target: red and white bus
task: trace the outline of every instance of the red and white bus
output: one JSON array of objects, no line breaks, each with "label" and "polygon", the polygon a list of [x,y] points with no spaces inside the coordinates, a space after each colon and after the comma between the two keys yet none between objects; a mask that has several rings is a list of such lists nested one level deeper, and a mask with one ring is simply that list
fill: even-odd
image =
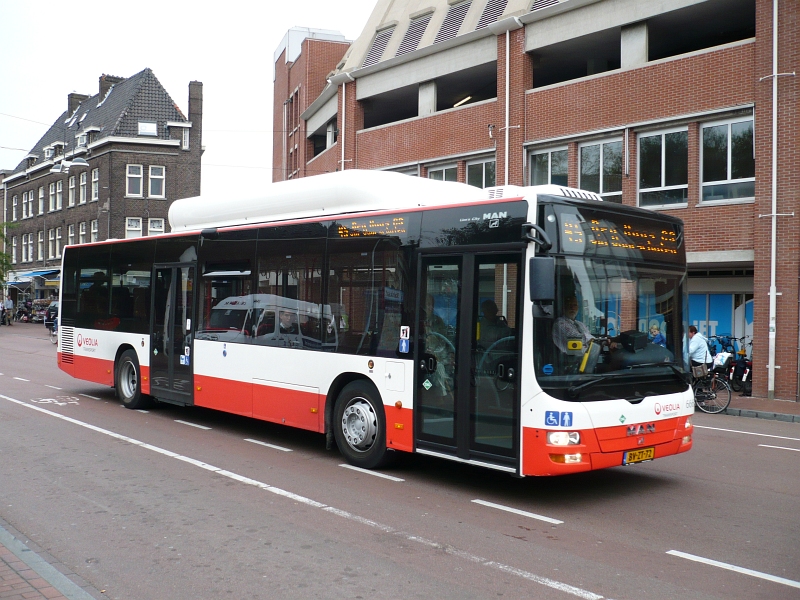
[{"label": "red and white bus", "polygon": [[[478,188],[390,173],[352,170],[274,184],[251,199],[197,197],[176,201],[170,209],[171,234],[66,247],[63,255],[58,366],[76,378],[113,386],[125,407],[136,409],[154,401],[213,409],[324,433],[353,465],[374,469],[397,452],[416,452],[505,471],[519,476],[563,474],[636,463],[690,450],[694,404],[684,348],[687,323],[686,267],[682,222],[669,216],[605,201],[588,192],[555,186]],[[666,346],[651,343],[646,334],[655,323],[666,339]]]}]

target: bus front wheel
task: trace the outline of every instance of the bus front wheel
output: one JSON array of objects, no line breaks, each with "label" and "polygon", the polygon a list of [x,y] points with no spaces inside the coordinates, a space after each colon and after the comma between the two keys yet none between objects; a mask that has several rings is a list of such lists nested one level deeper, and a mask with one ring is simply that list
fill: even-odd
[{"label": "bus front wheel", "polygon": [[348,462],[355,466],[371,469],[385,464],[389,454],[386,447],[385,415],[382,402],[376,389],[369,383],[362,381],[355,381],[346,385],[338,397],[335,405],[334,432],[337,445]]},{"label": "bus front wheel", "polygon": [[148,403],[148,396],[141,394],[141,371],[136,351],[128,349],[121,355],[117,365],[115,383],[116,381],[116,392],[118,397],[125,407],[131,409],[138,409],[145,408]]}]

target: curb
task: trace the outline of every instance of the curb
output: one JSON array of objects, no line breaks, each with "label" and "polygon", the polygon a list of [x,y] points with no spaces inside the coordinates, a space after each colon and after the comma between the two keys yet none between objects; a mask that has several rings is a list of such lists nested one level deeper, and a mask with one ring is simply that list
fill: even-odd
[{"label": "curb", "polygon": [[788,422],[800,423],[800,415],[796,415],[755,410],[732,408],[727,408],[724,414],[735,416],[755,418]]}]

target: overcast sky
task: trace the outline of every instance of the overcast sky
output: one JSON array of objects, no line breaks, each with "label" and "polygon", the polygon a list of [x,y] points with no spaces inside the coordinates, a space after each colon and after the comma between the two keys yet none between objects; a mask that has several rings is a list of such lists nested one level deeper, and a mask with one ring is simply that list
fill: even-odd
[{"label": "overcast sky", "polygon": [[204,92],[202,194],[215,194],[236,181],[235,192],[245,194],[272,180],[272,129],[273,53],[289,28],[296,26],[340,31],[349,41],[358,37],[377,0],[314,0],[202,3],[195,0],[139,0],[133,3],[99,0],[75,2],[0,0],[0,55],[3,65],[0,77],[0,169],[13,170],[66,107],[68,93],[98,94],[98,77],[104,73],[128,78],[149,66],[184,114],[188,115],[188,83],[194,80],[203,82]]}]

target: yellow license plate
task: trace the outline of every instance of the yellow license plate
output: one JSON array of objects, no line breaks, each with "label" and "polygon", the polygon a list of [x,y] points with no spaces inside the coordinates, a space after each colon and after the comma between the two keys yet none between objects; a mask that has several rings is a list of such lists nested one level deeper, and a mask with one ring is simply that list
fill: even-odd
[{"label": "yellow license plate", "polygon": [[654,459],[654,447],[649,447],[626,452],[623,457],[623,465],[624,465],[642,462]]}]

